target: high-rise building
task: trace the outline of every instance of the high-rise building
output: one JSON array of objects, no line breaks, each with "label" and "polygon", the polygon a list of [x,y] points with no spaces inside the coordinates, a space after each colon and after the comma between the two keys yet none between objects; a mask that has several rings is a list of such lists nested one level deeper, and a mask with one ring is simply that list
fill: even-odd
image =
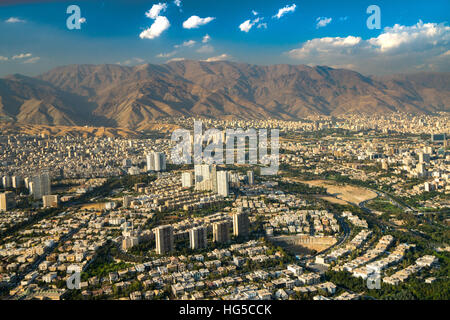
[{"label": "high-rise building", "polygon": [[11,181],[11,177],[9,176],[3,176],[2,179],[2,185],[4,189],[11,188],[12,184]]},{"label": "high-rise building", "polygon": [[202,191],[212,191],[219,194],[225,197],[229,196],[229,177],[227,171],[217,171],[216,165],[203,164],[201,165],[195,165],[194,169],[195,189]]},{"label": "high-rise building", "polygon": [[40,199],[45,195],[50,195],[51,193],[51,186],[50,177],[49,173],[45,171],[33,177],[33,195],[35,200]]},{"label": "high-rise building", "polygon": [[249,218],[247,213],[245,212],[238,212],[233,215],[233,232],[234,236],[241,236],[246,237],[249,233]]},{"label": "high-rise building", "polygon": [[419,163],[429,163],[430,161],[430,155],[426,153],[421,152],[420,154],[419,152]]},{"label": "high-rise building", "polygon": [[15,193],[7,191],[9,192],[1,193],[0,194],[0,211],[6,211],[11,209],[15,207],[15,201],[14,194]]},{"label": "high-rise building", "polygon": [[155,166],[154,163],[154,158],[153,153],[149,153],[151,154],[147,154],[146,158],[147,164],[147,171],[154,171]]},{"label": "high-rise building", "polygon": [[191,229],[189,232],[190,246],[192,250],[206,248],[207,246],[207,229],[203,227],[198,227]]},{"label": "high-rise building", "polygon": [[128,196],[124,196],[123,199],[123,207],[125,208],[129,208],[131,204],[132,197]]},{"label": "high-rise building", "polygon": [[126,168],[130,168],[132,165],[132,160],[130,159],[124,159],[123,162],[123,167]]},{"label": "high-rise building", "polygon": [[211,165],[211,170],[210,168],[211,176],[210,174],[211,184],[211,190],[216,193],[218,193],[218,181],[217,170],[216,165]]},{"label": "high-rise building", "polygon": [[224,197],[228,197],[229,195],[229,190],[228,173],[225,171],[220,171],[218,172],[217,173],[217,192],[218,194],[223,196]]},{"label": "high-rise building", "polygon": [[203,164],[194,166],[195,180],[195,189],[202,191],[214,191],[215,188],[217,188],[216,165]]},{"label": "high-rise building", "polygon": [[150,171],[154,171],[158,172],[167,170],[166,169],[166,158],[164,153],[162,152],[152,152],[149,154],[147,154],[147,170]]},{"label": "high-rise building", "polygon": [[166,169],[166,158],[164,153],[162,152],[156,152],[155,154],[154,152],[155,162],[155,171],[159,172],[161,171],[165,171]]},{"label": "high-rise building", "polygon": [[34,190],[35,190],[33,181],[29,181],[28,186],[29,194],[32,195],[34,194]]},{"label": "high-rise building", "polygon": [[236,188],[239,188],[240,186],[239,174],[236,172],[231,172],[229,175],[229,181],[232,186]]},{"label": "high-rise building", "polygon": [[123,238],[122,243],[122,250],[126,251],[135,246],[139,244],[140,240],[139,238],[140,230],[135,230],[133,227],[132,223],[125,221],[122,225],[123,230],[122,234]]},{"label": "high-rise building", "polygon": [[217,222],[213,224],[213,241],[217,243],[225,243],[229,241],[229,226],[228,222],[224,221],[226,222]]},{"label": "high-rise building", "polygon": [[419,163],[416,168],[416,171],[419,177],[426,177],[427,175],[427,171],[425,167],[424,163]]},{"label": "high-rise building", "polygon": [[18,189],[16,188],[20,188],[22,185],[23,180],[21,176],[13,176],[11,179],[12,183],[12,187]]},{"label": "high-rise building", "polygon": [[135,246],[139,244],[139,238],[135,236],[131,236],[123,238],[122,243],[122,250],[126,251]]},{"label": "high-rise building", "polygon": [[161,226],[155,229],[154,229],[156,244],[156,253],[162,255],[160,254],[165,254],[170,252],[173,250],[174,246],[173,227],[169,225],[164,225],[166,226]]},{"label": "high-rise building", "polygon": [[248,172],[247,170],[248,183],[249,185],[253,185],[254,183],[254,172],[250,170]]},{"label": "high-rise building", "polygon": [[431,137],[432,142],[436,142],[443,143],[446,139],[447,138],[445,133],[443,134],[432,134]]},{"label": "high-rise building", "polygon": [[43,203],[43,208],[50,208],[48,207],[54,208],[58,207],[59,203],[59,196],[57,195],[45,195],[42,197]]},{"label": "high-rise building", "polygon": [[27,176],[24,180],[24,184],[25,188],[29,189],[29,184],[31,181],[32,180],[28,177]]},{"label": "high-rise building", "polygon": [[193,185],[193,176],[192,172],[183,172],[181,177],[182,183],[182,187],[185,188],[191,188]]}]

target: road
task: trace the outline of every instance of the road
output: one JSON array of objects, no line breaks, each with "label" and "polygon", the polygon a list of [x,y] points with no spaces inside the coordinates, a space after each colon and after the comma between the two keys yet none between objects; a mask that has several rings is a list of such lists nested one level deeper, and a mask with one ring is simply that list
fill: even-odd
[{"label": "road", "polygon": [[[57,247],[59,243],[63,243],[69,239],[75,234],[82,228],[87,226],[87,222],[79,227],[71,231],[62,237],[59,242],[58,242],[54,244],[50,247],[45,250],[44,254],[38,257],[38,259],[30,265],[24,271],[17,275],[16,279],[13,284],[10,290],[17,288],[26,275],[36,270],[41,263],[45,260],[47,256],[53,252]],[[4,300],[11,300],[15,299],[14,295],[9,297]]]},{"label": "road", "polygon": [[351,231],[347,223],[344,218],[338,218],[338,221],[341,226],[343,230],[343,235],[336,243],[324,250],[313,255],[312,254],[312,258],[315,258],[316,256],[324,254],[330,251],[336,247],[340,246],[342,244],[347,241],[350,235],[350,231]]}]

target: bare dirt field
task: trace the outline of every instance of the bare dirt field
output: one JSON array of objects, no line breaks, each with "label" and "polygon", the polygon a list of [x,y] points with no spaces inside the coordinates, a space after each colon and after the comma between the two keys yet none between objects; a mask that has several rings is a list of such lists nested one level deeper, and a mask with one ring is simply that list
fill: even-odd
[{"label": "bare dirt field", "polygon": [[317,186],[325,188],[332,197],[322,197],[326,200],[331,202],[340,203],[340,201],[344,201],[350,203],[358,205],[362,202],[373,199],[377,197],[376,193],[361,187],[354,186],[345,184],[341,185],[333,181],[325,180],[314,180],[308,181],[294,180],[312,186]]},{"label": "bare dirt field", "polygon": [[346,205],[349,203],[345,201],[337,198],[336,197],[328,196],[317,196],[317,198],[319,198],[335,204]]}]

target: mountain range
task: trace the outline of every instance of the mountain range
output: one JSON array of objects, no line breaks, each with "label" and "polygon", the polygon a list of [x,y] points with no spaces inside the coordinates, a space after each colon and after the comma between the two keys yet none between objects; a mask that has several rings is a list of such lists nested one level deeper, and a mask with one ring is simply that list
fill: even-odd
[{"label": "mountain range", "polygon": [[186,60],[160,65],[147,64],[131,67],[116,65],[72,65],[59,67],[33,78],[16,74],[0,79],[0,120],[22,124],[78,126],[83,125],[119,127],[133,129],[143,128],[148,123],[164,117],[195,116],[221,118],[264,119],[269,118],[291,120],[303,118],[309,115],[339,115],[352,113],[365,114],[396,112],[427,114],[450,110],[450,73],[421,73],[394,75],[379,77],[366,76],[354,71],[323,66],[287,65],[261,66],[228,62],[207,62]]}]

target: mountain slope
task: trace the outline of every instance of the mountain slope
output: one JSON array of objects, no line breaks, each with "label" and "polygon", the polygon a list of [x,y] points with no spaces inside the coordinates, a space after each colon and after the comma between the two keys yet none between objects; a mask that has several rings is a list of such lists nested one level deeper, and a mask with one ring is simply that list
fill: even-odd
[{"label": "mountain slope", "polygon": [[13,75],[0,80],[0,117],[10,119],[19,122],[34,124],[63,125],[68,125],[85,124],[92,111],[95,106],[84,98],[61,90],[49,83],[41,80],[20,75]]},{"label": "mountain slope", "polygon": [[34,79],[20,76],[0,80],[0,114],[9,115],[19,122],[50,124],[79,124],[85,122],[131,128],[138,128],[157,118],[172,116],[188,116],[258,118],[296,119],[314,114],[337,115],[347,113],[376,113],[395,112],[428,113],[440,111],[450,111],[450,73],[425,73],[406,75],[395,75],[383,78],[367,77],[353,71],[322,66],[315,67],[286,65],[260,66],[227,62],[178,61],[163,65],[142,65],[134,67],[126,67],[115,65],[74,65],[56,68]]}]

